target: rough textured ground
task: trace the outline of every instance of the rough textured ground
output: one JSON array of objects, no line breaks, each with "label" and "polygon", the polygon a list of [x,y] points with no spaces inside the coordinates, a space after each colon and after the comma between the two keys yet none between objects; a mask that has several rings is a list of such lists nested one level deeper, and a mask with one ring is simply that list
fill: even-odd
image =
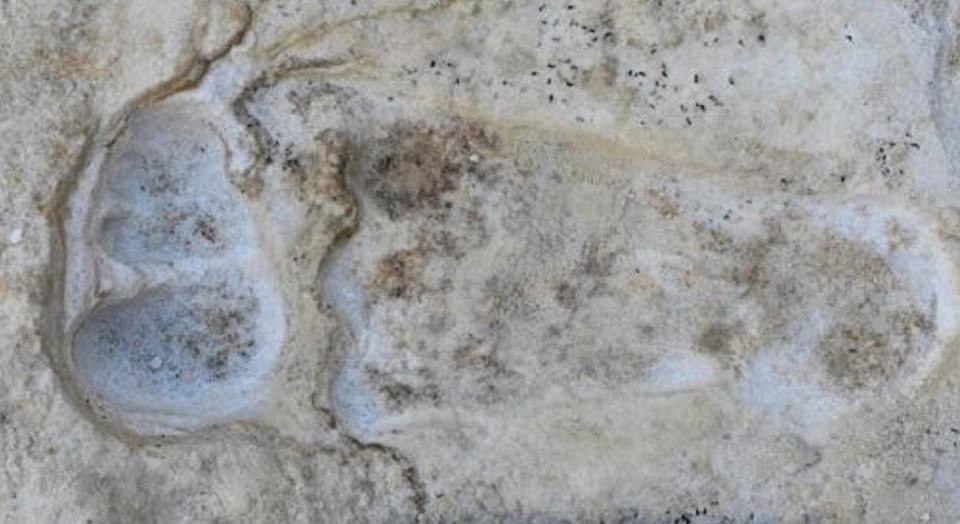
[{"label": "rough textured ground", "polygon": [[228,522],[951,523],[960,521],[960,6],[953,0],[568,0],[132,1],[0,0],[0,521],[12,523]]}]

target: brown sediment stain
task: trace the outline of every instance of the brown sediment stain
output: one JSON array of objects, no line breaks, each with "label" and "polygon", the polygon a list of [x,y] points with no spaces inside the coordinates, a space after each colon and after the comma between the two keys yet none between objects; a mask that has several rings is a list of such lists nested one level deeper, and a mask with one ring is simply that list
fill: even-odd
[{"label": "brown sediment stain", "polygon": [[456,122],[449,126],[435,127],[413,123],[396,124],[389,130],[386,137],[371,144],[371,164],[362,172],[360,184],[365,193],[369,194],[376,205],[395,221],[413,211],[431,211],[443,213],[453,205],[446,197],[460,188],[466,176],[473,175],[481,179],[485,176],[479,165],[483,155],[496,147],[496,138],[483,128],[473,123]]},{"label": "brown sediment stain", "polygon": [[440,387],[430,379],[430,373],[425,369],[420,370],[411,380],[403,380],[390,373],[382,371],[374,367],[368,367],[364,370],[368,378],[377,390],[389,410],[394,411],[401,411],[415,404],[423,403],[438,404],[442,398]]},{"label": "brown sediment stain", "polygon": [[[795,336],[804,318],[818,310],[827,324],[815,344],[814,353],[830,383],[846,392],[855,392],[887,385],[908,371],[915,362],[929,352],[934,341],[936,323],[932,312],[909,300],[909,287],[890,265],[889,261],[863,242],[827,232],[810,231],[801,238],[785,235],[786,223],[772,228],[763,239],[755,239],[742,249],[745,264],[734,272],[734,282],[744,288],[743,299],[756,301],[764,313],[760,338],[767,344]],[[699,339],[699,347],[719,349],[725,347],[725,335],[721,329],[709,328]]]},{"label": "brown sediment stain", "polygon": [[733,344],[732,340],[735,335],[734,330],[731,326],[721,323],[712,323],[699,334],[695,348],[708,355],[725,357],[730,355],[733,348]]},{"label": "brown sediment stain", "polygon": [[613,267],[619,252],[608,249],[601,240],[595,238],[584,243],[582,247],[579,268],[583,274],[592,277],[607,277],[611,275]]},{"label": "brown sediment stain", "polygon": [[577,307],[577,299],[578,291],[576,286],[567,281],[562,281],[555,286],[555,292],[554,297],[557,303],[563,307],[570,310],[575,310]]},{"label": "brown sediment stain", "polygon": [[425,288],[423,281],[424,266],[426,262],[422,250],[414,249],[406,249],[391,253],[380,260],[370,286],[371,290],[378,290],[392,298],[402,298],[407,299],[422,293]]},{"label": "brown sediment stain", "polygon": [[823,363],[826,372],[834,383],[847,390],[854,390],[875,387],[895,378],[908,363],[913,353],[919,352],[923,337],[927,337],[933,332],[933,324],[927,316],[917,311],[902,311],[892,315],[881,325],[871,325],[869,319],[835,324],[818,342],[816,352]]}]

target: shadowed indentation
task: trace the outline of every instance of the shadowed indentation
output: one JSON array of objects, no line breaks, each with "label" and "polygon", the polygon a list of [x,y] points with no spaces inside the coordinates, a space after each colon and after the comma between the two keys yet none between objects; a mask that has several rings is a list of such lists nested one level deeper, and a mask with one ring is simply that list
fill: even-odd
[{"label": "shadowed indentation", "polygon": [[182,416],[222,415],[236,411],[244,404],[258,378],[266,371],[271,351],[264,343],[266,338],[261,320],[263,305],[254,290],[237,278],[221,278],[207,284],[192,285],[181,289],[157,289],[95,310],[81,325],[74,338],[73,360],[78,379],[89,392],[114,407],[126,411],[167,413]]}]

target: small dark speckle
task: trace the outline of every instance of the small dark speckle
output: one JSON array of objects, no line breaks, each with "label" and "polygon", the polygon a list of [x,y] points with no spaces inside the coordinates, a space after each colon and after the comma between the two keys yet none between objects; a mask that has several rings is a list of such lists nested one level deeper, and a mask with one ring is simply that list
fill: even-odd
[{"label": "small dark speckle", "polygon": [[853,36],[851,35],[846,35],[846,39],[850,42],[853,42]]},{"label": "small dark speckle", "polygon": [[694,83],[699,83],[700,79],[699,74],[694,74],[693,79]]}]

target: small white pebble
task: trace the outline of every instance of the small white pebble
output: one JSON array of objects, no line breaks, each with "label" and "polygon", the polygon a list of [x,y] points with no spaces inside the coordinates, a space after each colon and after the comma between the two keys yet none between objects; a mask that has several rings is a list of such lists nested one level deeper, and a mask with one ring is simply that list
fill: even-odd
[{"label": "small white pebble", "polygon": [[471,156],[470,154],[469,160],[471,163],[475,163],[479,162],[479,156],[476,154],[472,154]]},{"label": "small white pebble", "polygon": [[18,244],[22,241],[23,233],[22,228],[17,228],[11,232],[8,236],[8,243],[12,245]]},{"label": "small white pebble", "polygon": [[155,371],[159,369],[162,365],[163,361],[162,360],[159,356],[155,356],[148,364],[148,365],[151,369]]}]

